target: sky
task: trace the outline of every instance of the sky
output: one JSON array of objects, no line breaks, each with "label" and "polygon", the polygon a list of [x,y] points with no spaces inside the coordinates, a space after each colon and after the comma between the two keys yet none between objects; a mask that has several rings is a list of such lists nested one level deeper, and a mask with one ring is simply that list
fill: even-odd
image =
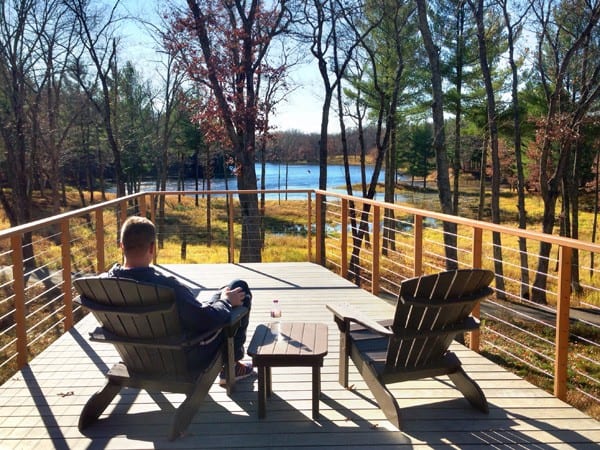
[{"label": "sky", "polygon": [[[296,130],[307,133],[319,133],[320,129],[322,109],[322,82],[315,63],[299,64],[290,74],[292,83],[297,87],[277,104],[275,111],[270,119],[271,124],[279,131]],[[121,29],[123,34],[124,52],[123,57],[132,60],[138,69],[152,76],[156,71],[148,69],[156,66],[157,53],[152,49],[156,46],[146,29],[135,20],[123,22]],[[167,3],[157,0],[121,0],[120,6],[122,14],[126,14],[152,22],[158,22],[157,9]],[[335,123],[330,117],[330,132]],[[180,4],[185,3],[180,1],[174,2]]]}]

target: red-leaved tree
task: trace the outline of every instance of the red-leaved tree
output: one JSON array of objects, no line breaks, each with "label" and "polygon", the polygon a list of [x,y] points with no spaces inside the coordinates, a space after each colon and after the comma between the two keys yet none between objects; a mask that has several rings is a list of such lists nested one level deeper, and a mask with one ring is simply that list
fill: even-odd
[{"label": "red-leaved tree", "polygon": [[[224,144],[229,145],[237,168],[238,186],[239,190],[257,190],[257,179],[255,169],[256,134],[260,127],[261,108],[264,103],[259,81],[272,70],[266,60],[267,51],[273,39],[284,32],[292,19],[287,0],[280,0],[267,3],[257,0],[187,0],[187,11],[173,20],[173,32],[167,45],[177,46],[180,62],[194,81],[207,87],[210,92],[210,100],[205,104],[211,106],[197,112],[196,116],[205,135],[222,136]],[[257,194],[240,194],[239,198],[242,217],[242,241],[239,258],[240,262],[260,262],[262,243]]]}]

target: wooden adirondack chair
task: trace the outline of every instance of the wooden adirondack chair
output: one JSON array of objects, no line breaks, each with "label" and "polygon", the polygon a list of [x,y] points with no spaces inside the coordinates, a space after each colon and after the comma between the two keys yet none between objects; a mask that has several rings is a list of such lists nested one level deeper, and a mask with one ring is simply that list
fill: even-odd
[{"label": "wooden adirondack chair", "polygon": [[493,271],[475,269],[450,271],[409,279],[402,282],[395,314],[392,321],[378,322],[371,320],[356,309],[348,305],[326,305],[332,311],[341,334],[340,342],[339,383],[348,388],[348,360],[350,356],[388,420],[401,429],[401,410],[396,400],[385,385],[396,382],[447,375],[464,396],[476,408],[487,414],[488,407],[485,395],[475,381],[465,373],[457,356],[447,349],[457,334],[477,329],[480,322],[470,315],[474,307],[493,292],[489,285],[493,279]]},{"label": "wooden adirondack chair", "polygon": [[124,279],[96,277],[75,279],[74,284],[80,295],[75,301],[92,312],[101,325],[90,334],[90,340],[114,344],[122,360],[106,373],[107,382],[103,389],[93,395],[85,405],[79,419],[79,429],[83,430],[97,419],[123,387],[129,387],[149,390],[182,393],[186,394],[186,398],[176,411],[169,434],[170,441],[177,438],[185,431],[223,366],[227,369],[227,393],[230,394],[235,378],[234,374],[233,337],[241,319],[249,311],[245,308],[235,308],[232,320],[221,332],[225,334],[224,344],[207,366],[197,369],[189,368],[185,351],[192,346],[201,345],[214,336],[215,331],[188,340],[181,328],[173,289],[166,287]]}]

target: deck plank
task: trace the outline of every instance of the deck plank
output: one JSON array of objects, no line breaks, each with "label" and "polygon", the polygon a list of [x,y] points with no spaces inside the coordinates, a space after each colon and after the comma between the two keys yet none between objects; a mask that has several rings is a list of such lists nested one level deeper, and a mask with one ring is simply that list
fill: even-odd
[{"label": "deck plank", "polygon": [[273,397],[267,402],[267,418],[258,420],[256,379],[242,380],[231,398],[215,383],[184,437],[172,443],[165,440],[174,408],[184,399],[180,394],[151,393],[129,389],[121,392],[97,422],[82,435],[77,428],[79,413],[90,395],[104,384],[104,373],[119,357],[111,346],[89,342],[86,334],[97,325],[89,315],[0,388],[0,449],[82,449],[99,448],[114,449],[287,448],[302,449],[342,447],[346,450],[376,448],[401,448],[424,449],[450,447],[475,449],[484,446],[511,448],[596,448],[600,438],[600,423],[460,345],[453,345],[467,371],[480,385],[488,398],[490,414],[482,414],[470,407],[446,377],[400,383],[391,387],[403,407],[404,431],[396,430],[384,417],[357,371],[350,364],[349,389],[344,389],[337,381],[339,334],[325,304],[329,302],[349,302],[375,319],[392,317],[393,307],[316,264],[305,263],[269,263],[234,265],[170,265],[165,268],[181,275],[191,287],[208,295],[234,278],[248,280],[254,294],[249,333],[260,323],[268,322],[271,299],[279,298],[283,312],[282,320],[323,322],[329,326],[329,350],[322,369],[320,421],[312,421],[310,368],[273,368]]}]

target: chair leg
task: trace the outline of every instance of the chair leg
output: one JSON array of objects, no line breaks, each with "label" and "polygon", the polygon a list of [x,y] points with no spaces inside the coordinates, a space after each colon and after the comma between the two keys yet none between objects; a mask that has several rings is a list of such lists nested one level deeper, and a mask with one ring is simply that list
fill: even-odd
[{"label": "chair leg", "polygon": [[223,359],[219,352],[207,370],[200,375],[192,391],[187,395],[185,399],[175,412],[168,440],[172,441],[183,435],[203,401],[206,397],[215,379],[218,375],[222,367]]},{"label": "chair leg", "polygon": [[348,387],[349,375],[348,376],[349,366],[349,339],[347,333],[341,332],[340,335],[339,362],[339,369],[338,380],[341,385],[346,388]]},{"label": "chair leg", "polygon": [[455,372],[448,374],[451,380],[473,407],[485,413],[489,412],[488,404],[485,395],[477,383],[466,374],[462,367],[459,367]]},{"label": "chair leg", "polygon": [[400,408],[396,400],[384,384],[380,382],[372,368],[367,364],[363,364],[361,374],[367,385],[373,394],[380,408],[388,420],[399,429],[401,429],[401,413]]},{"label": "chair leg", "polygon": [[111,382],[109,379],[103,389],[92,395],[85,405],[80,415],[78,426],[80,431],[87,427],[97,420],[102,413],[121,389],[121,385]]},{"label": "chair leg", "polygon": [[176,410],[169,435],[169,440],[172,441],[183,435],[183,434],[191,422],[200,405],[206,396],[214,380],[209,380],[208,377],[203,377],[192,393],[188,395],[182,404]]},{"label": "chair leg", "polygon": [[231,395],[234,389],[235,383],[235,368],[236,362],[234,356],[235,351],[234,348],[234,340],[232,336],[226,338],[224,354],[222,358],[222,363],[225,367],[226,383],[226,391],[228,396],[232,396]]}]

